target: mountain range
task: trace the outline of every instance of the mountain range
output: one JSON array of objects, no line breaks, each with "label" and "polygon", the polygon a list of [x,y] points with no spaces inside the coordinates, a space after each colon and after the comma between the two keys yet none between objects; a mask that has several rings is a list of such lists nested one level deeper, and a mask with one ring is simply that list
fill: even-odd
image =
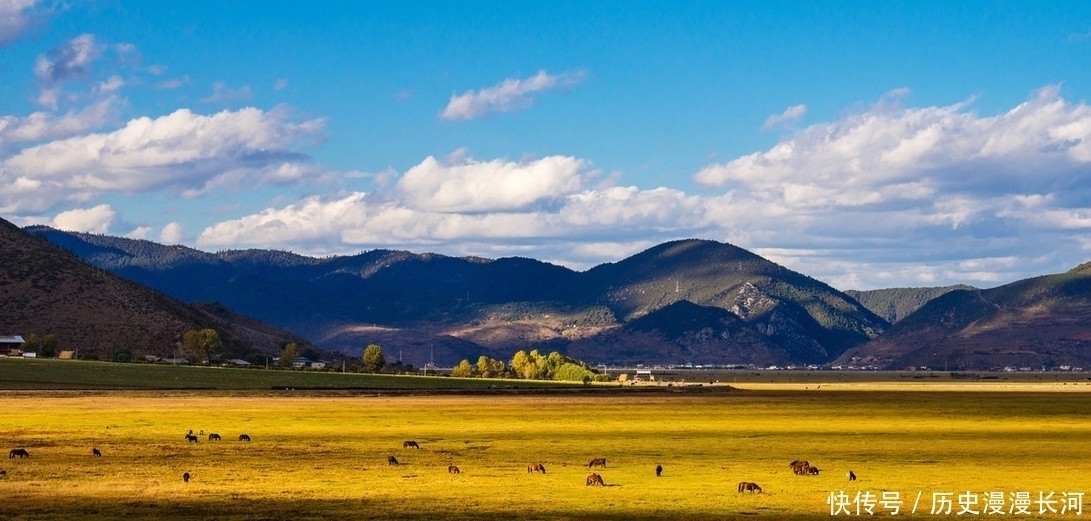
[{"label": "mountain range", "polygon": [[304,338],[266,324],[238,317],[228,310],[214,306],[196,307],[91,265],[0,218],[0,318],[0,335],[40,336],[53,335],[58,341],[58,349],[111,359],[124,351],[129,356],[179,357],[183,355],[180,349],[182,335],[188,330],[213,329],[218,331],[226,357],[246,358],[263,353],[279,353],[288,342],[296,342],[302,350],[315,348]]},{"label": "mountain range", "polygon": [[140,240],[31,227],[26,229],[95,266],[183,301],[226,309],[299,335],[319,347],[357,356],[370,342],[382,345],[389,356],[414,365],[449,365],[483,355],[506,360],[518,349],[556,350],[594,364],[789,364],[864,363],[873,367],[944,366],[953,369],[975,369],[1014,364],[1055,365],[1090,363],[1085,316],[1091,315],[1091,274],[1085,265],[1070,272],[985,290],[964,286],[843,292],[730,244],[694,239],[667,242],[622,260],[579,272],[528,258],[490,259],[375,249],[355,255],[318,258],[266,250],[231,250],[212,253]]}]

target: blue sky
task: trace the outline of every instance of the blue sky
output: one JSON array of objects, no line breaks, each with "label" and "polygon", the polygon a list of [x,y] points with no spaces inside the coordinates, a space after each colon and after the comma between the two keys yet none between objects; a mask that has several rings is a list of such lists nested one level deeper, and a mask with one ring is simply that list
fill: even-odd
[{"label": "blue sky", "polygon": [[188,245],[204,250],[274,248],[314,255],[347,254],[379,248],[489,257],[526,256],[581,269],[622,258],[669,239],[697,237],[729,242],[843,289],[969,284],[985,287],[1072,268],[1091,257],[1091,2],[479,2],[192,2],[0,0],[0,186],[0,217],[22,225],[35,224]]}]

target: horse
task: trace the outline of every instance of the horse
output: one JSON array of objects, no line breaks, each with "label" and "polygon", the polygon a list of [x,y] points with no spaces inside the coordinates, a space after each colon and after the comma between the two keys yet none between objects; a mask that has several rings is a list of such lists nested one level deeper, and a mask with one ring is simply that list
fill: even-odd
[{"label": "horse", "polygon": [[389,455],[388,458],[388,465],[399,465],[399,463],[397,459],[393,455]]},{"label": "horse", "polygon": [[851,481],[856,481],[857,477],[856,476],[852,470],[849,470],[848,475],[848,480]]},{"label": "horse", "polygon": [[655,469],[656,475],[656,477],[660,477],[662,473],[663,469],[661,465],[657,465]]},{"label": "horse", "polygon": [[603,479],[600,474],[594,473],[590,473],[586,479],[586,486],[598,485],[599,486],[605,486]]},{"label": "horse", "polygon": [[240,440],[238,441],[243,441],[250,442],[251,440],[250,436],[247,434],[240,434],[238,439]]},{"label": "horse", "polygon": [[451,474],[460,474],[460,468],[454,465],[450,465],[448,468],[448,472]]},{"label": "horse", "polygon": [[9,459],[13,459],[17,457],[22,458],[29,458],[30,454],[26,450],[22,448],[18,448],[16,449],[12,449],[9,453]]},{"label": "horse", "polygon": [[747,482],[743,481],[738,483],[738,492],[740,493],[744,492],[753,493],[762,493],[762,488],[753,482]]},{"label": "horse", "polygon": [[405,441],[403,444],[403,448],[411,448],[420,449],[420,448],[419,444],[415,441],[409,440],[410,441]]},{"label": "horse", "polygon": [[533,463],[528,465],[527,469],[528,473],[539,472],[543,474],[547,473],[544,465],[539,463]]},{"label": "horse", "polygon": [[197,443],[199,440],[197,436],[192,434],[188,434],[184,436],[186,440],[191,443]]},{"label": "horse", "polygon": [[184,482],[188,483],[191,477],[191,476],[188,472],[184,472],[182,477],[183,477]]},{"label": "horse", "polygon": [[606,458],[593,458],[587,467],[592,468],[598,466],[606,468]]},{"label": "horse", "polygon": [[92,448],[92,452],[93,456],[97,457],[101,457],[103,455],[102,454],[100,450],[96,448]]}]

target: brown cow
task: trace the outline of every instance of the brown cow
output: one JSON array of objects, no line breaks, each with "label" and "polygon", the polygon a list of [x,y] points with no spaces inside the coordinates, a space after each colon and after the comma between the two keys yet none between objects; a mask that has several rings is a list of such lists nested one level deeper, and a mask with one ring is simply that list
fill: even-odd
[{"label": "brown cow", "polygon": [[543,474],[547,473],[544,465],[539,463],[533,463],[528,465],[527,469],[528,473],[539,472]]},{"label": "brown cow", "polygon": [[17,457],[22,458],[29,458],[30,454],[26,450],[22,448],[18,448],[16,449],[12,449],[9,453],[9,459],[13,459]]},{"label": "brown cow", "polygon": [[250,442],[251,440],[250,436],[247,434],[240,434],[238,439],[240,440],[238,441],[243,441]]},{"label": "brown cow", "polygon": [[586,479],[586,485],[589,486],[596,485],[601,486],[605,486],[603,479],[599,474],[595,473],[590,473]]},{"label": "brown cow", "polygon": [[209,433],[208,436],[208,440],[211,441],[221,441],[221,436],[217,433]]},{"label": "brown cow", "polygon": [[606,468],[606,458],[595,458],[590,461],[588,467],[591,468],[598,466]]},{"label": "brown cow", "polygon": [[744,492],[753,493],[762,493],[761,487],[757,484],[753,482],[744,482],[746,481],[738,483],[738,492],[740,493]]},{"label": "brown cow", "polygon": [[411,448],[420,449],[420,448],[419,444],[415,441],[409,440],[410,441],[405,441],[403,444],[403,448]]},{"label": "brown cow", "polygon": [[449,474],[460,474],[460,468],[454,465],[449,465],[448,470]]},{"label": "brown cow", "polygon": [[100,450],[96,448],[92,448],[92,452],[93,456],[97,457],[101,457],[103,455],[102,454]]},{"label": "brown cow", "polygon": [[389,456],[388,457],[388,465],[399,465],[399,463],[395,456],[391,455]]}]

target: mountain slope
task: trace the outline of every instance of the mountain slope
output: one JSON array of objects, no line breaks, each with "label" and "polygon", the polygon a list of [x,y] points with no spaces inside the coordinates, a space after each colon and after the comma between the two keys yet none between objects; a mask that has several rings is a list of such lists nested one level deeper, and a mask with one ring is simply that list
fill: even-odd
[{"label": "mountain slope", "polygon": [[0,219],[0,281],[0,334],[54,334],[61,350],[72,350],[109,358],[122,349],[150,355],[171,356],[178,354],[181,336],[186,330],[212,328],[218,331],[229,355],[243,356],[259,351],[277,352],[288,341],[303,339],[267,326],[254,325],[246,329],[263,334],[263,339],[248,339],[239,335],[234,323],[184,304],[172,298],[87,264],[50,243],[33,236],[4,220]]},{"label": "mountain slope", "polygon": [[[679,342],[707,337],[707,328],[729,333],[729,338],[754,338],[745,349],[736,341],[713,342],[686,355],[695,363],[825,362],[883,331],[889,325],[852,299],[826,285],[733,246],[706,240],[684,240],[662,244],[617,263],[604,264],[582,273],[531,259],[509,258],[495,260],[379,250],[349,256],[313,259],[280,252],[255,250],[208,253],[121,238],[63,232],[41,227],[29,230],[64,246],[92,263],[188,301],[214,301],[295,332],[324,347],[354,354],[371,342],[381,342],[389,353],[402,352],[406,362],[417,365],[433,360],[445,365],[492,352],[503,358],[520,349],[576,349],[592,360],[611,361],[622,338],[640,339],[646,362],[673,363]],[[687,320],[687,331],[641,326],[639,320],[664,321],[656,312],[680,303],[692,303],[702,321]],[[724,331],[725,312],[733,325]],[[765,354],[757,358],[748,349]]]},{"label": "mountain slope", "polygon": [[1051,367],[1061,365],[1087,366],[1091,364],[1091,295],[1091,262],[1064,273],[1037,277],[986,290],[956,290],[936,298],[896,324],[883,336],[846,352],[837,362],[848,364],[854,360],[892,368],[927,366],[934,369],[984,369],[1007,366]]},{"label": "mountain slope", "polygon": [[911,314],[929,301],[933,299],[955,290],[973,290],[977,288],[966,285],[955,285],[940,287],[892,288],[865,291],[855,290],[846,290],[846,294],[855,299],[871,311],[892,324]]}]

